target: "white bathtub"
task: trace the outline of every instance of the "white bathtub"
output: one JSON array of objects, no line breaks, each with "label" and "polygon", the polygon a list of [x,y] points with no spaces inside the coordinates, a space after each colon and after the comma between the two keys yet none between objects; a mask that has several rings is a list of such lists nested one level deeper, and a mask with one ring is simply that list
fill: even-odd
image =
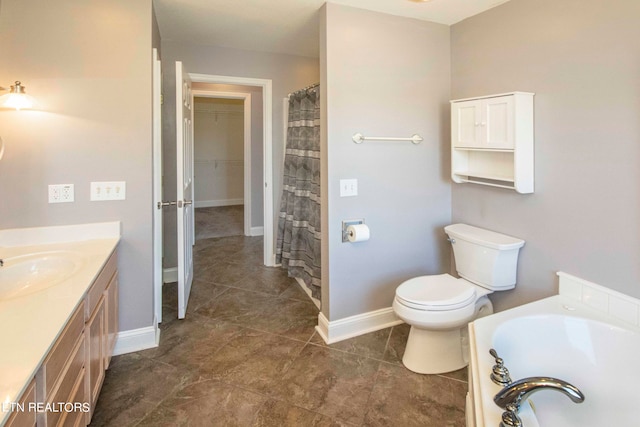
[{"label": "white bathtub", "polygon": [[467,411],[468,426],[495,427],[499,426],[503,410],[494,404],[493,397],[501,388],[489,379],[494,360],[488,350],[494,347],[510,372],[512,380],[535,376],[549,376],[564,380],[578,387],[586,397],[582,404],[574,403],[562,394],[553,390],[543,390],[530,396],[533,408],[523,403],[520,414],[524,427],[574,427],[631,426],[640,425],[638,416],[640,376],[640,327],[636,324],[621,321],[570,297],[558,295],[477,320],[470,325],[470,389]]}]

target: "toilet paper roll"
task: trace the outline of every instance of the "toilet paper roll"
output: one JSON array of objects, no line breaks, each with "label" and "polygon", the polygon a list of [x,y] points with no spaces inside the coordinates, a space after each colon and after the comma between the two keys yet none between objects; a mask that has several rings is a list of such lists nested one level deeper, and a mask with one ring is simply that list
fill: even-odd
[{"label": "toilet paper roll", "polygon": [[370,236],[370,232],[369,227],[365,224],[359,224],[355,225],[351,225],[347,227],[347,231],[348,237],[349,242],[360,242],[369,240]]}]

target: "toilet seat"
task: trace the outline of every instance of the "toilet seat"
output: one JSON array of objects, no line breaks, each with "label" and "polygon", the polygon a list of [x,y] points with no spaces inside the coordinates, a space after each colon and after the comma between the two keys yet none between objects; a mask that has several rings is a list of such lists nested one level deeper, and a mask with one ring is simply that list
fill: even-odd
[{"label": "toilet seat", "polygon": [[399,303],[413,309],[425,311],[445,311],[456,310],[474,304],[477,299],[476,286],[464,279],[458,279],[448,274],[422,276],[410,279],[402,283],[396,290],[396,298]]}]

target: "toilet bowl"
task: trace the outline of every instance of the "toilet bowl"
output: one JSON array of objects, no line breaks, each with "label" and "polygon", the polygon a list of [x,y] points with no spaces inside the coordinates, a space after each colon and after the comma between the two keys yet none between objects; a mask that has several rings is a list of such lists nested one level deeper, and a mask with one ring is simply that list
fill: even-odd
[{"label": "toilet bowl", "polygon": [[[434,374],[454,371],[462,368],[468,364],[468,354],[466,326],[470,321],[493,313],[493,307],[487,296],[491,291],[477,286],[463,279],[457,279],[448,274],[431,276],[422,276],[405,281],[396,291],[393,306],[396,315],[411,327],[403,358],[403,364],[414,372],[425,374]],[[423,284],[421,292],[415,292]]]},{"label": "toilet bowl", "polygon": [[467,326],[470,321],[493,313],[493,306],[487,295],[497,290],[512,289],[515,285],[516,267],[519,248],[524,245],[524,240],[462,224],[454,224],[444,228],[453,247],[459,279],[447,274],[415,277],[404,282],[397,288],[392,306],[396,315],[411,327],[403,358],[403,364],[412,371],[424,374],[436,374],[454,371],[462,368],[468,364],[468,339]]}]

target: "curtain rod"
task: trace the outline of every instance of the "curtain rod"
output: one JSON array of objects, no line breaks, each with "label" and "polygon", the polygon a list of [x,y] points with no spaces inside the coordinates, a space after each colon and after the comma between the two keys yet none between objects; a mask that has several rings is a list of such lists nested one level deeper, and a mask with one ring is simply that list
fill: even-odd
[{"label": "curtain rod", "polygon": [[306,91],[313,88],[317,87],[321,84],[320,83],[317,83],[313,84],[298,90],[290,93],[289,92],[288,97],[289,97],[294,94],[299,92]]}]

